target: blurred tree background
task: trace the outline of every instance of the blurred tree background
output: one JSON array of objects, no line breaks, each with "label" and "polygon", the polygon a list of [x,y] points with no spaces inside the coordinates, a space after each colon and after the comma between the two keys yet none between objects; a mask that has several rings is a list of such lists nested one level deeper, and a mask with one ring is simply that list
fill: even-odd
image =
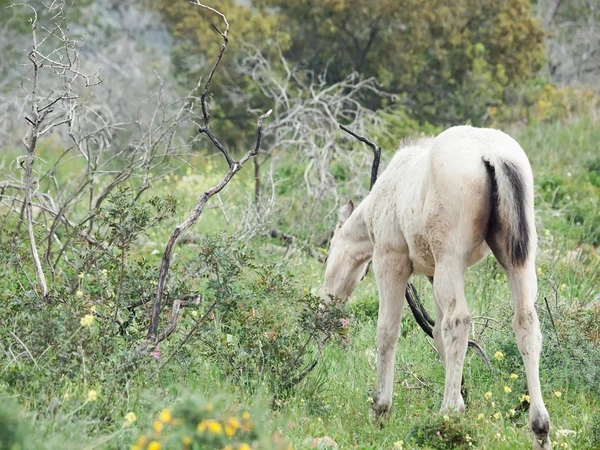
[{"label": "blurred tree background", "polygon": [[[270,60],[272,68],[283,71],[282,62],[304,71],[304,77],[324,77],[329,85],[338,82],[357,72],[361,78],[375,77],[386,97],[373,93],[364,96],[362,104],[379,112],[391,134],[408,134],[423,130],[427,132],[462,123],[484,126],[499,122],[516,122],[557,117],[581,100],[573,91],[554,92],[565,85],[590,85],[598,79],[598,34],[593,25],[598,23],[598,10],[583,0],[545,0],[532,3],[528,0],[460,0],[450,3],[441,0],[407,1],[379,0],[258,0],[239,2],[229,0],[218,4],[232,24],[231,44],[226,65],[227,75],[215,87],[215,95],[229,93],[228,102],[220,104],[214,114],[225,120],[222,124],[232,146],[246,146],[243,138],[253,126],[251,121],[232,106],[245,102],[248,109],[264,108],[268,101],[239,65],[252,49],[258,49]],[[157,11],[177,42],[171,52],[176,76],[184,85],[189,85],[219,48],[209,27],[210,19],[188,3],[159,0],[147,5]]]},{"label": "blurred tree background", "polygon": [[[291,2],[283,0],[225,0],[217,4],[231,23],[230,44],[221,69],[224,75],[214,80],[212,91],[220,100],[212,112],[229,145],[240,150],[250,144],[245,138],[254,125],[253,115],[243,112],[264,109],[270,100],[252,80],[244,63],[252,53],[259,52],[269,61],[271,70],[281,75],[292,67],[303,80],[323,79],[330,85],[339,82],[355,72],[362,80],[374,76],[385,95],[365,92],[360,100],[367,107],[378,112],[395,138],[418,131],[431,132],[451,125],[467,123],[479,126],[501,123],[554,118],[581,102],[581,93],[570,90],[557,92],[566,85],[595,89],[600,65],[600,33],[597,26],[600,14],[590,1],[582,0],[459,0],[449,3],[442,0],[303,0]],[[106,62],[108,58],[99,56],[104,48],[122,49],[129,44],[129,55],[146,55],[139,70],[160,68],[160,76],[184,90],[193,86],[213,59],[221,44],[210,24],[223,25],[189,2],[164,0],[141,2],[103,0],[96,2],[76,2],[70,14],[93,56],[85,59],[91,67],[97,59]],[[12,9],[4,16],[11,32],[28,36],[25,11]],[[4,51],[0,71],[14,66],[19,39],[14,38]],[[145,18],[142,22],[130,21],[135,16]],[[129,71],[113,68],[120,76]],[[0,6],[10,5],[11,1],[1,0]],[[97,45],[101,35],[104,45]]]}]

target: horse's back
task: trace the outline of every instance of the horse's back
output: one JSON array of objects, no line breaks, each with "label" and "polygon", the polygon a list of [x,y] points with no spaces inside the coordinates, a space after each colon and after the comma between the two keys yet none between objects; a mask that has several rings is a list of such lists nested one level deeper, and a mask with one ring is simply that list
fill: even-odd
[{"label": "horse's back", "polygon": [[473,265],[490,252],[486,242],[493,206],[492,194],[493,180],[485,161],[513,160],[530,173],[528,160],[518,143],[508,135],[498,130],[460,126],[450,128],[434,138],[412,142],[397,153],[374,187],[370,201],[369,214],[373,216],[376,240],[391,239],[398,232],[408,248],[415,273],[433,275],[436,263],[446,255],[454,253],[464,259],[465,265]]}]

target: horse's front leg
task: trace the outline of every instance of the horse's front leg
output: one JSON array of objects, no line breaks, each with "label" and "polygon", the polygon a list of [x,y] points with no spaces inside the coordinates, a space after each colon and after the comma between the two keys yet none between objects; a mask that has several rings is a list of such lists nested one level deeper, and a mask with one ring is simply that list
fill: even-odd
[{"label": "horse's front leg", "polygon": [[371,412],[374,418],[379,418],[388,414],[391,407],[393,387],[395,351],[400,329],[406,284],[411,273],[411,266],[407,255],[387,249],[376,249],[373,256],[373,266],[379,294],[379,311],[377,329],[378,355],[377,362],[377,390],[374,399]]}]

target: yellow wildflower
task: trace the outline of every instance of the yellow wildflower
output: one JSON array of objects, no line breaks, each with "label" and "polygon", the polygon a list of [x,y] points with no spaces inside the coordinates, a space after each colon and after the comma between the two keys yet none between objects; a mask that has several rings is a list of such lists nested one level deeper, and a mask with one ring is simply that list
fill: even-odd
[{"label": "yellow wildflower", "polygon": [[482,420],[484,416],[481,412],[479,415],[478,413],[477,420]]},{"label": "yellow wildflower", "polygon": [[79,279],[83,279],[85,275],[82,271],[81,273],[78,274]]},{"label": "yellow wildflower", "polygon": [[514,409],[510,409],[509,412],[510,416],[513,417],[516,415],[516,410]]},{"label": "yellow wildflower", "polygon": [[443,418],[445,421],[449,421],[450,419],[449,414],[448,416],[447,414],[443,416]]},{"label": "yellow wildflower", "polygon": [[322,420],[319,416],[317,419],[318,422],[321,422]]},{"label": "yellow wildflower", "polygon": [[498,360],[499,360],[503,359],[504,355],[501,351],[497,351],[494,355],[494,357]]},{"label": "yellow wildflower", "polygon": [[160,433],[163,429],[164,427],[163,423],[159,421],[155,421],[153,424],[153,428],[156,433]]},{"label": "yellow wildflower", "polygon": [[511,379],[517,379],[518,377],[518,375],[514,373],[511,373],[510,376]]},{"label": "yellow wildflower", "polygon": [[497,412],[492,416],[496,419],[499,419],[501,416],[502,415],[498,412]]},{"label": "yellow wildflower", "polygon": [[95,320],[95,317],[91,314],[85,314],[80,320],[80,325],[83,327],[87,327],[93,324]]},{"label": "yellow wildflower", "polygon": [[138,446],[137,444],[133,444],[130,449],[131,450],[142,450],[142,447]]},{"label": "yellow wildflower", "polygon": [[147,448],[149,450],[160,450],[161,448],[161,444],[157,441],[151,441]]},{"label": "yellow wildflower", "polygon": [[507,392],[507,394],[512,392],[512,389],[510,387],[506,386],[504,386],[504,390],[506,394]]},{"label": "yellow wildflower", "polygon": [[238,418],[233,416],[227,419],[227,424],[231,427],[235,429],[238,429],[241,425],[241,424]]},{"label": "yellow wildflower", "polygon": [[184,436],[182,439],[182,444],[185,446],[189,446],[192,442],[192,437],[190,436]]},{"label": "yellow wildflower", "polygon": [[148,442],[148,437],[144,435],[141,435],[136,442],[137,443],[135,444],[141,448],[145,447],[145,446]]},{"label": "yellow wildflower", "polygon": [[250,444],[249,446],[247,443],[243,443],[239,446],[239,450],[251,450]]},{"label": "yellow wildflower", "polygon": [[169,409],[166,408],[162,410],[159,415],[159,420],[165,423],[170,423],[172,419],[172,417],[171,413]]},{"label": "yellow wildflower", "polygon": [[133,412],[128,412],[124,417],[126,426],[128,426],[130,425],[137,420],[137,417],[135,413]]},{"label": "yellow wildflower", "polygon": [[98,396],[97,391],[93,390],[89,390],[87,394],[87,401],[88,401],[92,402],[97,400]]},{"label": "yellow wildflower", "polygon": [[521,402],[525,402],[529,403],[530,401],[530,396],[525,394],[524,393],[521,397]]},{"label": "yellow wildflower", "polygon": [[211,412],[213,409],[213,405],[211,403],[207,403],[204,408],[207,412]]},{"label": "yellow wildflower", "polygon": [[234,436],[236,432],[236,429],[227,424],[224,427],[225,434],[230,437]]},{"label": "yellow wildflower", "polygon": [[485,393],[484,396],[486,400],[488,400],[492,397],[492,393],[489,391]]},{"label": "yellow wildflower", "polygon": [[213,433],[216,434],[221,434],[223,433],[223,429],[222,425],[218,422],[214,421],[210,421],[208,424],[208,430]]},{"label": "yellow wildflower", "polygon": [[403,449],[403,440],[400,440],[394,443],[394,448],[397,449]]},{"label": "yellow wildflower", "polygon": [[77,290],[76,292],[76,296],[78,297],[82,297],[83,296],[83,292],[81,290]]},{"label": "yellow wildflower", "polygon": [[208,421],[204,420],[198,424],[197,427],[197,431],[202,432],[203,432],[207,429]]},{"label": "yellow wildflower", "polygon": [[557,398],[560,398],[562,394],[560,391],[555,391],[554,394]]},{"label": "yellow wildflower", "polygon": [[248,411],[244,411],[242,415],[242,418],[245,420],[250,420],[250,413]]}]

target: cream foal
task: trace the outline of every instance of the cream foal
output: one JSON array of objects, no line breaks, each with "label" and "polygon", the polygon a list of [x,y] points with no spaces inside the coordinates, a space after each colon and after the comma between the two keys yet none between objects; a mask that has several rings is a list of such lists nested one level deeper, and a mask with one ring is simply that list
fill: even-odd
[{"label": "cream foal", "polygon": [[533,178],[529,161],[518,143],[508,135],[496,130],[461,126],[448,129],[436,137],[415,141],[401,148],[378,179],[369,195],[355,210],[352,202],[343,208],[331,243],[321,295],[325,299],[333,297],[346,302],[372,261],[379,294],[377,392],[371,411],[377,416],[390,410],[392,399],[395,351],[400,329],[406,284],[412,273],[432,277],[436,308],[435,344],[446,370],[442,411],[464,411],[465,405],[460,391],[463,366],[471,320],[464,293],[464,276],[466,268],[478,262],[491,251],[507,273],[515,308],[513,327],[526,370],[530,400],[530,425],[535,436],[533,448],[550,449],[549,416],[542,397],[539,378],[539,358],[542,340],[538,318],[534,307],[537,291],[537,282],[534,263],[537,239],[534,223]]}]

